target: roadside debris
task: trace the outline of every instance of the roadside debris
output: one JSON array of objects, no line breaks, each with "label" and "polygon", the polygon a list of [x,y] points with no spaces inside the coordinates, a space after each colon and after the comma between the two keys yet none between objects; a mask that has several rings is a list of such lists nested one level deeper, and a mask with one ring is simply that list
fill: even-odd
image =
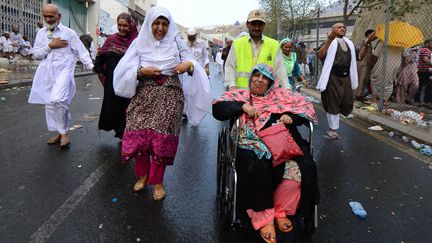
[{"label": "roadside debris", "polygon": [[367,128],[370,130],[377,131],[383,131],[384,130],[381,126],[377,125]]},{"label": "roadside debris", "polygon": [[340,116],[343,118],[347,119],[351,119],[355,117],[354,116],[353,114],[348,114],[350,115],[345,116],[341,114]]},{"label": "roadside debris", "polygon": [[80,121],[92,121],[96,120],[99,116],[98,115],[93,113],[88,113],[90,114],[86,114],[82,116],[79,120]]},{"label": "roadside debris", "polygon": [[349,202],[349,204],[351,207],[354,214],[360,218],[363,219],[367,216],[367,213],[360,202],[356,202],[352,201],[353,202]]},{"label": "roadside debris", "polygon": [[83,126],[79,124],[76,124],[69,128],[70,131],[74,131],[73,130],[82,128]]}]

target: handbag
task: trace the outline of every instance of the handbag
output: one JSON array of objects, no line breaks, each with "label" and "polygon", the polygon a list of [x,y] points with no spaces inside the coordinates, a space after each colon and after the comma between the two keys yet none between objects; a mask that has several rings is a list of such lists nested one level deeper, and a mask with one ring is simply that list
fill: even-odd
[{"label": "handbag", "polygon": [[[280,164],[285,162],[290,159],[297,157],[303,156],[303,153],[300,148],[295,141],[287,127],[283,123],[279,123],[262,130],[257,130],[257,134],[262,140],[272,155],[274,167]],[[252,98],[250,96],[251,105],[253,105]],[[256,128],[254,119],[253,123]]]}]

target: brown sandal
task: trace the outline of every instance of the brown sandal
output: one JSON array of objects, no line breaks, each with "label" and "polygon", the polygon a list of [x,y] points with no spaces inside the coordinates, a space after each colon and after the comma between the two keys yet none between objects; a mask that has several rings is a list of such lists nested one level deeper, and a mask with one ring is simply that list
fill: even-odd
[{"label": "brown sandal", "polygon": [[147,174],[146,176],[140,177],[138,181],[135,184],[133,188],[134,191],[137,192],[138,192],[144,189],[144,188],[147,183]]},{"label": "brown sandal", "polygon": [[152,197],[153,197],[153,200],[158,201],[160,201],[165,198],[166,194],[162,184],[158,184],[160,185],[160,189],[156,189],[156,185],[155,185]]},{"label": "brown sandal", "polygon": [[268,224],[259,229],[260,234],[264,241],[268,243],[272,243],[276,242],[276,233],[275,228],[273,223],[269,223],[271,224]]},{"label": "brown sandal", "polygon": [[56,135],[52,137],[49,138],[47,142],[47,143],[51,145],[59,143],[61,139],[61,135],[59,134],[57,135]]},{"label": "brown sandal", "polygon": [[292,221],[285,217],[281,218],[275,218],[276,223],[280,231],[284,232],[285,233],[290,232],[293,228],[293,226]]},{"label": "brown sandal", "polygon": [[62,148],[63,148],[67,147],[70,143],[70,138],[68,134],[63,135],[65,136],[61,136],[60,141],[60,145],[58,145]]}]

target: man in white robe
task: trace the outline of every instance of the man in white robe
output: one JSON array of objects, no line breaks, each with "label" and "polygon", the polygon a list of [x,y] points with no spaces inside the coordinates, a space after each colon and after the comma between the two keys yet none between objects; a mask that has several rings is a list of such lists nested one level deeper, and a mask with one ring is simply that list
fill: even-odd
[{"label": "man in white robe", "polygon": [[187,36],[188,38],[187,45],[192,54],[194,58],[202,67],[203,69],[208,68],[209,62],[208,53],[205,44],[197,39],[197,33],[195,29],[196,28],[191,28],[187,30]]},{"label": "man in white robe", "polygon": [[220,74],[223,70],[223,64],[224,62],[222,58],[222,50],[224,49],[220,48],[218,52],[216,54],[215,60],[218,65],[219,70],[218,70]]},{"label": "man in white robe", "polygon": [[10,39],[12,40],[14,48],[13,52],[16,53],[18,53],[20,48],[24,43],[24,40],[22,36],[19,32],[19,28],[17,26],[13,26],[15,27],[12,27],[12,32],[10,34]]},{"label": "man in white robe", "polygon": [[76,62],[75,55],[82,62],[86,69],[91,70],[93,66],[89,53],[79,39],[78,35],[71,29],[64,26],[60,23],[61,15],[57,6],[53,4],[47,4],[43,10],[43,16],[47,26],[39,30],[33,47],[31,51],[32,57],[41,61],[36,71],[28,103],[45,105],[47,126],[49,131],[56,132],[56,135],[48,139],[48,144],[55,144],[60,143],[60,148],[69,145],[70,139],[67,133],[70,127],[71,116],[68,109],[76,90],[74,78],[74,73]]},{"label": "man in white robe", "polygon": [[[196,62],[204,69],[206,70],[206,74],[209,75],[209,62],[208,53],[205,44],[197,39],[197,33],[195,28],[189,28],[186,33],[188,39],[187,46]],[[187,73],[182,75],[182,84],[185,88],[184,87],[185,92],[184,93],[185,99],[183,115],[183,118],[187,119],[186,112],[188,108],[188,104],[187,102],[189,94],[190,93],[186,92],[190,90],[191,80],[190,82],[191,78]]]},{"label": "man in white robe", "polygon": [[346,27],[344,23],[335,23],[332,28],[332,32],[328,35],[328,39],[324,45],[319,49],[317,54],[318,58],[325,60],[321,75],[316,88],[321,91],[321,97],[323,108],[325,109],[329,127],[326,134],[332,139],[341,139],[342,137],[338,134],[339,124],[339,113],[347,117],[353,109],[354,101],[353,91],[358,87],[357,64],[354,44],[349,39],[345,37]]}]

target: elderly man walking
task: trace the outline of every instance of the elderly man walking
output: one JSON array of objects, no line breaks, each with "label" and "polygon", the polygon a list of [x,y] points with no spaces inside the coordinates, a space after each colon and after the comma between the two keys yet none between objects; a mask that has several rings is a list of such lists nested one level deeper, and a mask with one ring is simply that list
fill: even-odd
[{"label": "elderly man walking", "polygon": [[68,109],[76,90],[74,78],[74,73],[76,61],[76,56],[82,62],[86,69],[90,70],[94,67],[88,52],[73,30],[64,26],[60,23],[61,15],[57,6],[53,4],[47,4],[43,9],[43,16],[47,26],[39,30],[32,51],[33,58],[41,60],[35,75],[28,102],[34,104],[41,104],[45,105],[46,119],[48,130],[57,134],[48,139],[48,144],[59,144],[61,148],[68,146],[71,141],[67,132],[70,127],[71,116]]},{"label": "elderly man walking", "polygon": [[339,113],[340,113],[346,116],[350,114],[353,108],[354,101],[353,92],[358,86],[357,70],[355,50],[353,43],[347,38],[345,37],[346,27],[343,23],[337,23],[332,27],[332,31],[324,45],[318,50],[318,57],[321,59],[325,59],[322,73],[319,80],[316,88],[321,91],[322,104],[327,114],[327,118],[329,126],[327,133],[328,136],[333,139],[341,139],[341,136],[336,132],[339,128]]},{"label": "elderly man walking", "polygon": [[279,46],[279,42],[273,39],[263,35],[266,21],[263,11],[259,9],[251,11],[248,16],[246,25],[250,33],[234,40],[234,42],[229,52],[225,65],[225,87],[230,90],[237,89],[248,89],[248,80],[251,70],[256,64],[263,63],[267,64],[275,69],[277,78],[281,87],[289,87],[287,74]]},{"label": "elderly man walking", "polygon": [[208,53],[205,44],[197,39],[197,32],[195,28],[189,28],[187,31],[187,39],[188,37],[187,45],[194,58],[204,69],[208,69],[209,62]]}]

